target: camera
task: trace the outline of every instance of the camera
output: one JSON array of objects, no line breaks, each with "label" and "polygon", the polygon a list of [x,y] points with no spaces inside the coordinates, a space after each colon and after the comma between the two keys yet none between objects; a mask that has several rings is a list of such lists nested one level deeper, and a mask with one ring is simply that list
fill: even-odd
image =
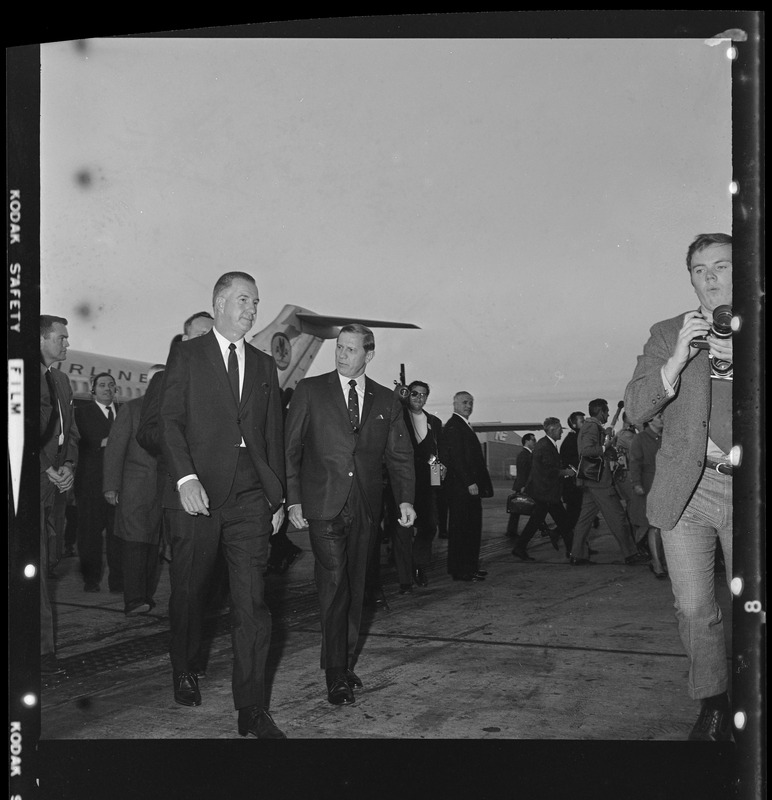
[{"label": "camera", "polygon": [[[723,339],[729,339],[732,335],[732,308],[728,305],[720,305],[713,310],[713,319],[711,327],[711,332],[716,338]],[[709,349],[710,346],[705,337],[698,337],[692,340],[691,345],[699,349]]]}]

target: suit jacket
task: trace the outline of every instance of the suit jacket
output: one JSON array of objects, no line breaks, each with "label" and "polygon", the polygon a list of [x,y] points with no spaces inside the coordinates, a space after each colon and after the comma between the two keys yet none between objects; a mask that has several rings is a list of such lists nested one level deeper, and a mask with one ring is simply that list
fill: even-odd
[{"label": "suit jacket", "polygon": [[527,493],[540,503],[554,504],[561,502],[562,484],[563,479],[559,473],[561,466],[560,456],[556,444],[546,435],[536,443],[533,453],[530,478]]},{"label": "suit jacket", "polygon": [[103,458],[103,492],[114,490],[120,493],[115,518],[115,535],[124,540],[150,544],[158,542],[161,518],[161,505],[158,493],[156,459],[139,444],[135,437],[139,424],[141,410],[145,397],[138,397],[125,404],[113,424]]},{"label": "suit jacket", "polygon": [[159,420],[160,402],[163,379],[163,372],[158,372],[151,379],[143,399],[140,416],[139,426],[136,432],[136,440],[148,453],[157,458],[162,456],[162,447]]},{"label": "suit jacket", "polygon": [[640,426],[662,410],[664,426],[661,445],[656,458],[656,472],[653,485],[647,499],[650,524],[667,531],[674,528],[701,477],[704,468],[709,430],[711,395],[709,356],[707,350],[700,350],[681,372],[675,396],[671,399],[667,397],[661,375],[661,368],[670,357],[674,349],[683,319],[683,314],[655,324],[650,331],[650,337],[638,359],[634,374],[625,391],[625,409],[631,422]]},{"label": "suit jacket", "polygon": [[576,431],[570,430],[568,434],[564,437],[559,449],[561,459],[561,463],[564,468],[571,466],[578,467],[579,458],[578,449],[578,436]]},{"label": "suit jacket", "polygon": [[516,475],[513,484],[513,491],[517,492],[522,491],[528,482],[530,477],[532,464],[532,451],[524,447],[518,455],[516,461]]},{"label": "suit jacket", "polygon": [[448,468],[446,479],[448,490],[458,496],[468,495],[468,487],[476,483],[482,497],[489,497],[493,495],[492,482],[485,463],[482,447],[476,435],[464,418],[454,413],[442,428],[440,455],[441,460]]},{"label": "suit jacket", "polygon": [[[104,449],[101,443],[111,433],[108,421],[96,402],[91,402],[86,405],[75,407],[75,419],[80,434],[79,455],[78,467],[75,473],[74,489],[76,496],[103,498],[102,488],[103,460]],[[120,407],[114,403],[116,420],[120,413]]]},{"label": "suit jacket", "polygon": [[181,508],[176,482],[185,475],[196,474],[207,493],[211,510],[220,507],[228,497],[236,470],[242,436],[270,506],[274,512],[283,502],[285,480],[282,405],[275,363],[271,357],[245,342],[244,378],[239,404],[232,395],[227,372],[215,334],[212,330],[206,335],[174,344],[163,374],[159,413],[160,435],[167,479],[163,499],[164,507]]},{"label": "suit jacket", "polygon": [[415,478],[412,449],[402,414],[402,406],[393,391],[366,377],[364,402],[361,410],[359,432],[352,429],[337,371],[299,381],[290,403],[286,423],[287,505],[301,503],[304,516],[309,519],[331,520],[342,511],[353,484],[356,479],[375,521],[380,519],[383,488],[383,466],[385,462],[396,504],[413,503]]},{"label": "suit jacket", "polygon": [[[67,461],[71,461],[75,470],[78,459],[79,430],[75,421],[72,390],[68,378],[59,370],[54,368],[50,370],[61,410],[63,425],[62,427],[59,418],[59,410],[52,407],[48,384],[45,377],[45,367],[40,364],[40,470],[41,476],[50,467],[58,468]],[[63,427],[64,438],[61,453],[58,446],[59,434]]]},{"label": "suit jacket", "polygon": [[576,485],[599,489],[610,489],[613,484],[613,477],[610,462],[606,454],[604,445],[605,439],[605,431],[601,424],[594,417],[587,417],[578,433],[577,444],[580,461],[582,456],[597,457],[604,457],[604,467],[600,481],[586,480],[576,477]]},{"label": "suit jacket", "polygon": [[442,428],[441,419],[422,410],[426,418],[428,428],[426,437],[420,442],[417,441],[414,427],[410,418],[412,413],[406,405],[403,409],[403,416],[413,451],[415,478],[415,501],[414,505],[419,525],[436,525],[434,504],[433,490],[441,487],[432,487],[429,463],[429,459],[433,456],[439,457],[439,444]]}]

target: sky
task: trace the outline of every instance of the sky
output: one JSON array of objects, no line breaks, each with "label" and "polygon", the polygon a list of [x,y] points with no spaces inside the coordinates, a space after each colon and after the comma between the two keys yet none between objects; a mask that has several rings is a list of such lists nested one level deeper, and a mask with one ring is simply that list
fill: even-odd
[{"label": "sky", "polygon": [[[531,422],[586,409],[589,399],[604,397],[616,408],[653,322],[697,307],[684,259],[689,242],[700,232],[731,231],[731,67],[727,42],[712,46],[701,39],[496,39],[156,38],[58,41],[41,45],[41,312],[66,316],[72,348],[150,362],[164,361],[170,340],[192,312],[211,309],[211,289],[220,273],[245,270],[257,279],[261,300],[255,334],[291,302],[320,313],[415,323],[421,330],[375,330],[376,350],[367,375],[391,387],[404,363],[407,380],[422,379],[432,386],[427,410],[447,420],[455,391],[466,390],[476,397],[472,421]],[[326,341],[308,375],[333,370],[334,344]]]}]

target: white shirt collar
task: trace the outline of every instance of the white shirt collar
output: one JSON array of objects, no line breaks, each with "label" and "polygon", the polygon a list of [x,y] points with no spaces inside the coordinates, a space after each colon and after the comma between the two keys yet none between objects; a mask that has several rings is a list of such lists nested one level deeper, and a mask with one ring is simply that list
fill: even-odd
[{"label": "white shirt collar", "polygon": [[[364,395],[365,378],[365,374],[363,373],[355,379],[356,381],[356,389],[359,395]],[[349,382],[353,378],[346,377],[336,371],[343,391],[347,394],[350,387]]]},{"label": "white shirt collar", "polygon": [[244,351],[244,336],[235,342],[232,342],[218,332],[216,328],[213,327],[212,329],[222,353],[226,356],[229,350],[229,347],[231,343],[235,344],[237,355],[241,356]]}]

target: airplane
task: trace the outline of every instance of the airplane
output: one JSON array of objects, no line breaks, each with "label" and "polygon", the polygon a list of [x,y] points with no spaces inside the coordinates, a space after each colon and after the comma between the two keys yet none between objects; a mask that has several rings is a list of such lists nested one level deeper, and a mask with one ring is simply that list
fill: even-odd
[{"label": "airplane", "polygon": [[[280,388],[284,391],[293,390],[309,369],[325,340],[337,338],[340,325],[359,323],[372,328],[396,328],[421,329],[416,324],[387,321],[371,320],[342,316],[322,315],[297,305],[285,305],[276,318],[266,327],[254,335],[248,342],[258,349],[273,356],[278,370]],[[91,379],[101,372],[107,372],[115,377],[118,402],[125,401],[144,395],[148,385],[148,373],[153,363],[121,358],[70,349],[65,360],[54,365],[69,377],[75,402],[91,400]]]}]

